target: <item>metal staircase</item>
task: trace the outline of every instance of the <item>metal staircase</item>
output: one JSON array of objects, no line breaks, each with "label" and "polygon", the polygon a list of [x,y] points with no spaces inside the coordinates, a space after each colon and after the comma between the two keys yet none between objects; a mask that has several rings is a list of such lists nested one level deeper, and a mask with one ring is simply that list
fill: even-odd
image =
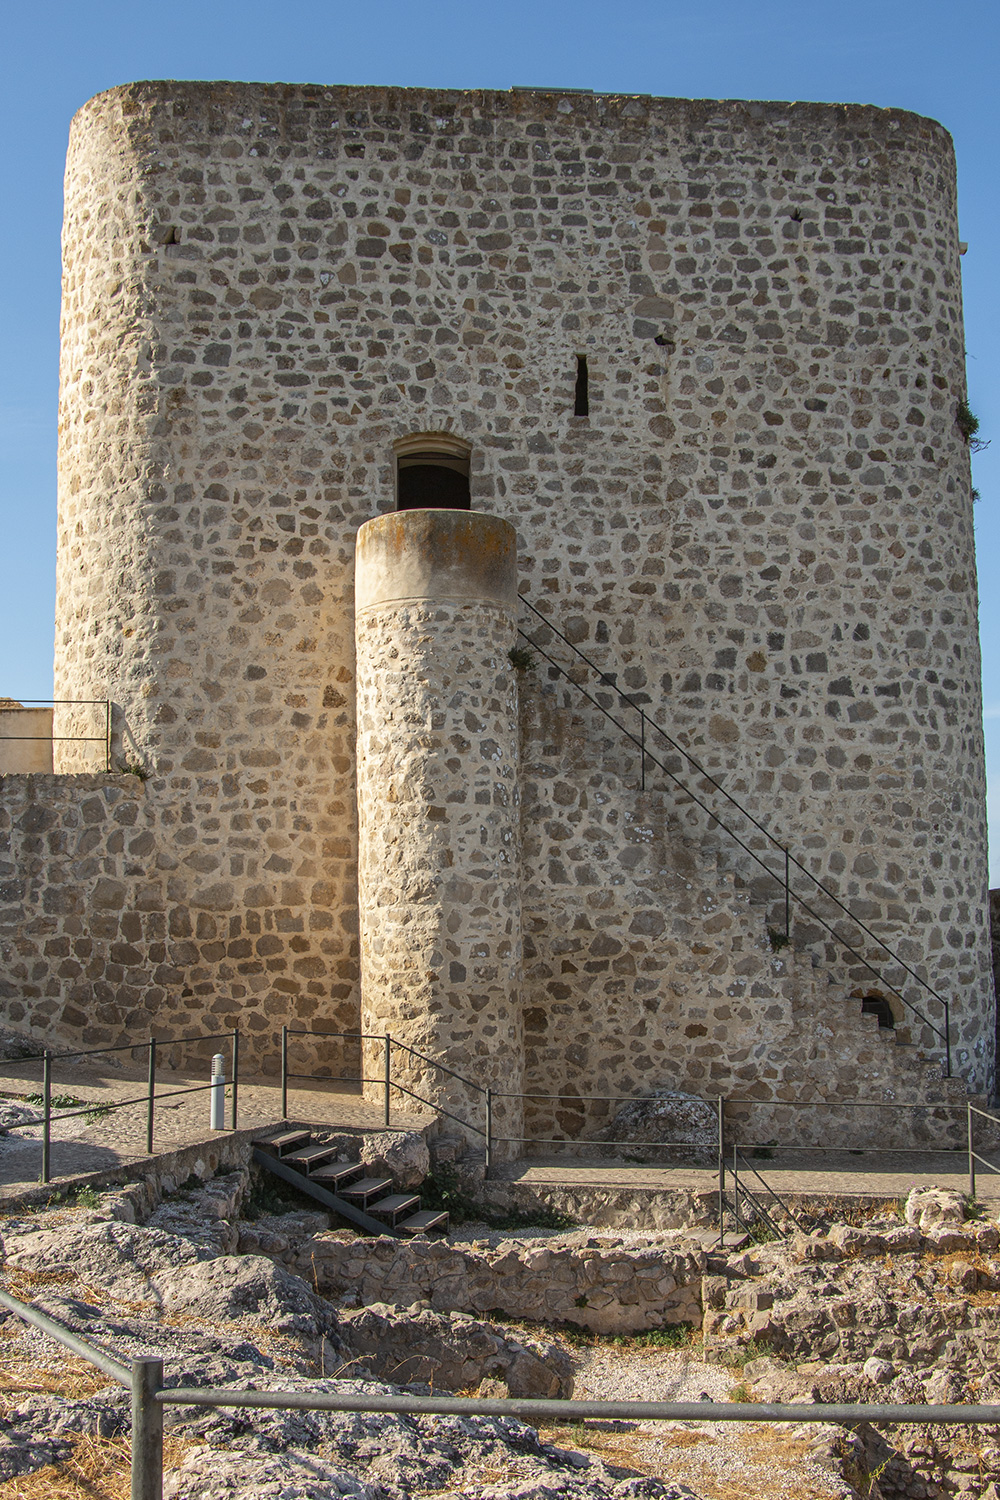
[{"label": "metal staircase", "polygon": [[[520,638],[593,709],[597,710],[638,753],[640,794],[646,792],[647,770],[670,782],[684,803],[697,805],[713,827],[725,834],[756,874],[753,878],[733,870],[736,885],[745,888],[751,902],[768,907],[768,922],[773,921],[776,895],[784,942],[792,946],[792,913],[801,914],[840,949],[843,955],[898,1001],[905,1016],[931,1033],[941,1050],[945,1079],[952,1078],[950,1001],[855,913],[792,852],[790,848],[733,796],[702,764],[646,712],[642,704],[617,686],[617,673],[607,673],[562,632],[550,616],[522,595],[521,602],[537,620],[537,627],[548,631],[572,654],[573,668],[558,660],[536,636],[519,627]],[[902,989],[906,983],[919,988],[922,1004],[918,1006]],[[886,964],[905,977],[897,983],[885,973]],[[695,779],[694,785],[677,774],[684,767]],[[818,909],[820,900],[833,909],[829,918]],[[834,923],[850,923],[850,937]],[[875,948],[887,957],[875,961],[871,955]],[[940,1017],[932,1019],[926,1007],[938,1009]],[[720,815],[720,802],[732,822]],[[636,715],[635,721],[625,721],[625,714]],[[589,689],[581,678],[590,678]]]},{"label": "metal staircase", "polygon": [[330,1209],[367,1234],[388,1234],[403,1238],[434,1233],[447,1234],[450,1217],[446,1211],[420,1208],[420,1196],[411,1192],[394,1192],[392,1176],[370,1176],[364,1163],[359,1161],[344,1163],[335,1161],[338,1146],[317,1142],[310,1129],[291,1129],[260,1140],[252,1152],[255,1163]]}]

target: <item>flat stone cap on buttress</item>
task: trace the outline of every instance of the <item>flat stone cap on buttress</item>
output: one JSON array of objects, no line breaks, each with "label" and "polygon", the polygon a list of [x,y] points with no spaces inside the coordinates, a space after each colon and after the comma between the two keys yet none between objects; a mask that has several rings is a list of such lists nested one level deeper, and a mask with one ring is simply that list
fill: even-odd
[{"label": "flat stone cap on buttress", "polygon": [[517,595],[516,530],[509,522],[495,516],[473,511],[442,509],[422,509],[390,513],[370,520],[361,527],[357,535],[355,595],[357,611],[392,601],[462,599],[489,601],[516,609]]}]

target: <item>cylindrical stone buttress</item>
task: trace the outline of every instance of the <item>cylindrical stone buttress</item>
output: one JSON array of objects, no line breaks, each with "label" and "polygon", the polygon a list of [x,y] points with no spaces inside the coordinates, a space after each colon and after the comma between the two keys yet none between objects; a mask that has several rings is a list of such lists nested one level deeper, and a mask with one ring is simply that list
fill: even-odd
[{"label": "cylindrical stone buttress", "polygon": [[[517,704],[516,675],[508,655],[517,637],[516,534],[510,523],[486,514],[454,510],[408,510],[371,519],[357,533],[356,571],[357,728],[362,1028],[368,1035],[392,1035],[392,1078],[468,1127],[486,1128],[484,1089],[496,1091],[493,1119],[497,1155],[515,1154],[523,1123],[520,1098],[523,1076]],[[366,1078],[381,1078],[380,1048],[366,1047]],[[406,1106],[410,1097],[394,1091],[392,1102]],[[470,1142],[482,1145],[483,1136],[466,1127]]]}]

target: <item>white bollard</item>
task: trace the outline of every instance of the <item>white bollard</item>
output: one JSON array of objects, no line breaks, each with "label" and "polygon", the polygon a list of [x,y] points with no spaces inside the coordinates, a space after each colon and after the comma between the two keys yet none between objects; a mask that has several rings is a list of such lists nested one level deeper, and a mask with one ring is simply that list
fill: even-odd
[{"label": "white bollard", "polygon": [[210,1095],[210,1129],[220,1131],[224,1129],[225,1101],[225,1060],[223,1054],[214,1054],[212,1061],[212,1071]]}]

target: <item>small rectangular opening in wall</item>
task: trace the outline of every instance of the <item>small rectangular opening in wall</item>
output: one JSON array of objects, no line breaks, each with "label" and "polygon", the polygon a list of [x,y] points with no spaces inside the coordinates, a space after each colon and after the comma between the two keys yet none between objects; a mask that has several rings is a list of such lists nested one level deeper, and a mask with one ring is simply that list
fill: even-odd
[{"label": "small rectangular opening in wall", "polygon": [[578,355],[576,362],[577,367],[574,406],[574,416],[589,416],[589,383],[587,359],[586,355]]}]

